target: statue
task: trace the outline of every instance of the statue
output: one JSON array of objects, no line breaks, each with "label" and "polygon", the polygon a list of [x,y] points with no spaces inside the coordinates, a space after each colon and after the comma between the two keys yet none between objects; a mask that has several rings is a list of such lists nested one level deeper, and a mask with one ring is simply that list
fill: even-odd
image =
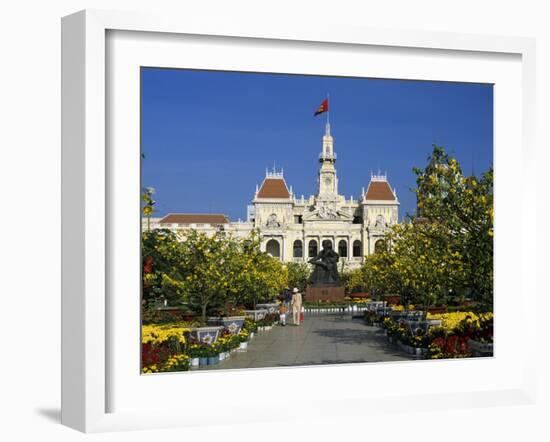
[{"label": "statue", "polygon": [[338,273],[337,264],[339,260],[339,255],[333,250],[331,241],[325,240],[322,244],[323,249],[319,253],[317,256],[309,260],[309,263],[314,264],[314,269],[310,277],[310,284],[314,287],[324,286],[333,287],[340,286],[340,278]]},{"label": "statue", "polygon": [[376,219],[375,227],[383,228],[386,227],[386,223],[385,219],[383,215],[379,214]]},{"label": "statue", "polygon": [[275,228],[280,227],[280,224],[277,219],[277,215],[273,213],[274,214],[269,215],[268,219],[266,223],[266,226],[270,228]]}]

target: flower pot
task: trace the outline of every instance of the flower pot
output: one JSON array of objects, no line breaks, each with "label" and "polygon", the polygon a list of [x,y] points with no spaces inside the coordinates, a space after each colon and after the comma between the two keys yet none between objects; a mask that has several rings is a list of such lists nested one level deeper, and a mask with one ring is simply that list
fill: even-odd
[{"label": "flower pot", "polygon": [[242,328],[243,324],[244,324],[245,316],[232,316],[228,317],[221,317],[221,325],[223,325],[224,329],[232,334],[238,334]]},{"label": "flower pot", "polygon": [[215,355],[217,356],[208,357],[208,365],[215,365],[219,363],[220,359],[219,360],[219,355]]},{"label": "flower pot", "polygon": [[208,365],[208,358],[206,357],[200,357],[199,360],[199,365],[204,366],[204,365]]},{"label": "flower pot", "polygon": [[247,344],[249,343],[245,342],[241,342],[239,346],[239,349],[243,350],[247,349]]},{"label": "flower pot", "polygon": [[225,352],[221,352],[219,355],[219,360],[220,362],[224,360],[225,360]]},{"label": "flower pot", "polygon": [[278,313],[279,311],[279,304],[277,303],[264,303],[260,304],[257,304],[257,309],[263,309],[267,310],[269,314]]},{"label": "flower pot", "polygon": [[199,366],[199,359],[198,357],[196,358],[191,358],[190,361],[190,365],[191,367],[195,367]]},{"label": "flower pot", "polygon": [[192,328],[190,331],[191,336],[198,341],[202,343],[209,344],[213,344],[217,339],[221,331],[225,327],[221,326],[209,326],[205,327]]},{"label": "flower pot", "polygon": [[253,332],[251,332],[249,336],[250,338],[250,339],[254,338],[255,333]]}]

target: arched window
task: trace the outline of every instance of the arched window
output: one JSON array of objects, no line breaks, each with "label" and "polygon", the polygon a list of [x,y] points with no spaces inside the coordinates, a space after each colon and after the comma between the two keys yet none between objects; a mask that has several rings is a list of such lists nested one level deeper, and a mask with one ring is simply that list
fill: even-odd
[{"label": "arched window", "polygon": [[308,256],[311,257],[317,256],[318,252],[318,245],[316,240],[310,240],[308,246]]},{"label": "arched window", "polygon": [[380,239],[376,241],[374,245],[374,249],[375,253],[379,253],[383,252],[387,250],[386,245],[386,241],[382,239]]},{"label": "arched window", "polygon": [[303,256],[303,250],[302,241],[300,240],[295,240],[293,244],[293,257],[298,258],[304,257]]},{"label": "arched window", "polygon": [[272,239],[267,242],[266,247],[266,252],[272,256],[278,258],[280,257],[280,247],[279,242],[274,239]]},{"label": "arched window", "polygon": [[347,258],[348,254],[348,250],[347,243],[345,240],[340,240],[338,244],[338,254],[343,258]]},{"label": "arched window", "polygon": [[362,245],[360,240],[355,240],[353,243],[353,257],[361,257],[362,255]]}]

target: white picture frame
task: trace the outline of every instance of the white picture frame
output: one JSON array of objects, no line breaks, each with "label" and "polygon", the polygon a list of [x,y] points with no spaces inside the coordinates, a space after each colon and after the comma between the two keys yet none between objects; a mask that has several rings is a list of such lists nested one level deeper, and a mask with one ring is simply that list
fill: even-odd
[{"label": "white picture frame", "polygon": [[[87,10],[63,18],[62,25],[62,352],[62,424],[87,432],[196,425],[208,425],[211,416],[205,416],[199,411],[176,409],[113,411],[109,405],[111,349],[108,336],[112,320],[107,290],[109,283],[109,246],[113,232],[108,227],[110,214],[109,162],[106,127],[108,86],[106,80],[107,49],[106,36],[108,32],[138,32],[185,36],[212,36],[287,43],[336,44],[340,47],[376,47],[381,51],[392,48],[413,49],[475,54],[480,59],[489,54],[504,54],[519,57],[521,65],[521,118],[515,122],[520,128],[522,169],[518,172],[524,177],[534,170],[535,42],[526,38],[352,28],[336,25],[319,27],[309,24],[287,24],[240,20],[222,23],[198,17],[184,19],[150,14]],[[290,417],[344,414],[358,415],[383,410],[427,409],[497,405],[503,403],[532,403],[535,395],[535,324],[532,320],[521,335],[527,338],[521,353],[521,375],[500,387],[437,393],[432,391],[420,396],[417,391],[404,389],[370,396],[360,389],[352,396],[333,391],[303,400],[285,408],[284,414]],[[528,253],[534,256],[535,230],[528,230],[528,221],[535,218],[536,192],[521,187],[517,194],[521,201],[519,236],[522,268],[520,290],[515,299],[518,309],[525,313],[536,302],[535,269],[525,265]],[[266,401],[265,407],[249,406],[236,421],[249,422],[273,419],[273,407]],[[442,361],[447,369],[458,373],[466,366],[460,361]],[[357,376],[357,368],[331,367],[329,373],[346,369],[346,376]],[[299,372],[289,370],[275,372],[289,381]],[[176,381],[176,376],[160,376],[165,388]],[[264,380],[276,375],[274,370],[262,370],[259,376]],[[242,380],[244,371],[235,375]],[[496,229],[498,235],[498,203]]]}]

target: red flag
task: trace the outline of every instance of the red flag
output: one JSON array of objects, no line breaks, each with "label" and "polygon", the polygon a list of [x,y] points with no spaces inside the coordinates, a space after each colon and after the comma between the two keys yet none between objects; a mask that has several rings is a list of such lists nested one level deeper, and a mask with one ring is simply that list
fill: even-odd
[{"label": "red flag", "polygon": [[314,112],[314,116],[316,116],[322,113],[327,112],[329,108],[328,99],[329,98],[326,98],[317,109],[315,113]]}]

